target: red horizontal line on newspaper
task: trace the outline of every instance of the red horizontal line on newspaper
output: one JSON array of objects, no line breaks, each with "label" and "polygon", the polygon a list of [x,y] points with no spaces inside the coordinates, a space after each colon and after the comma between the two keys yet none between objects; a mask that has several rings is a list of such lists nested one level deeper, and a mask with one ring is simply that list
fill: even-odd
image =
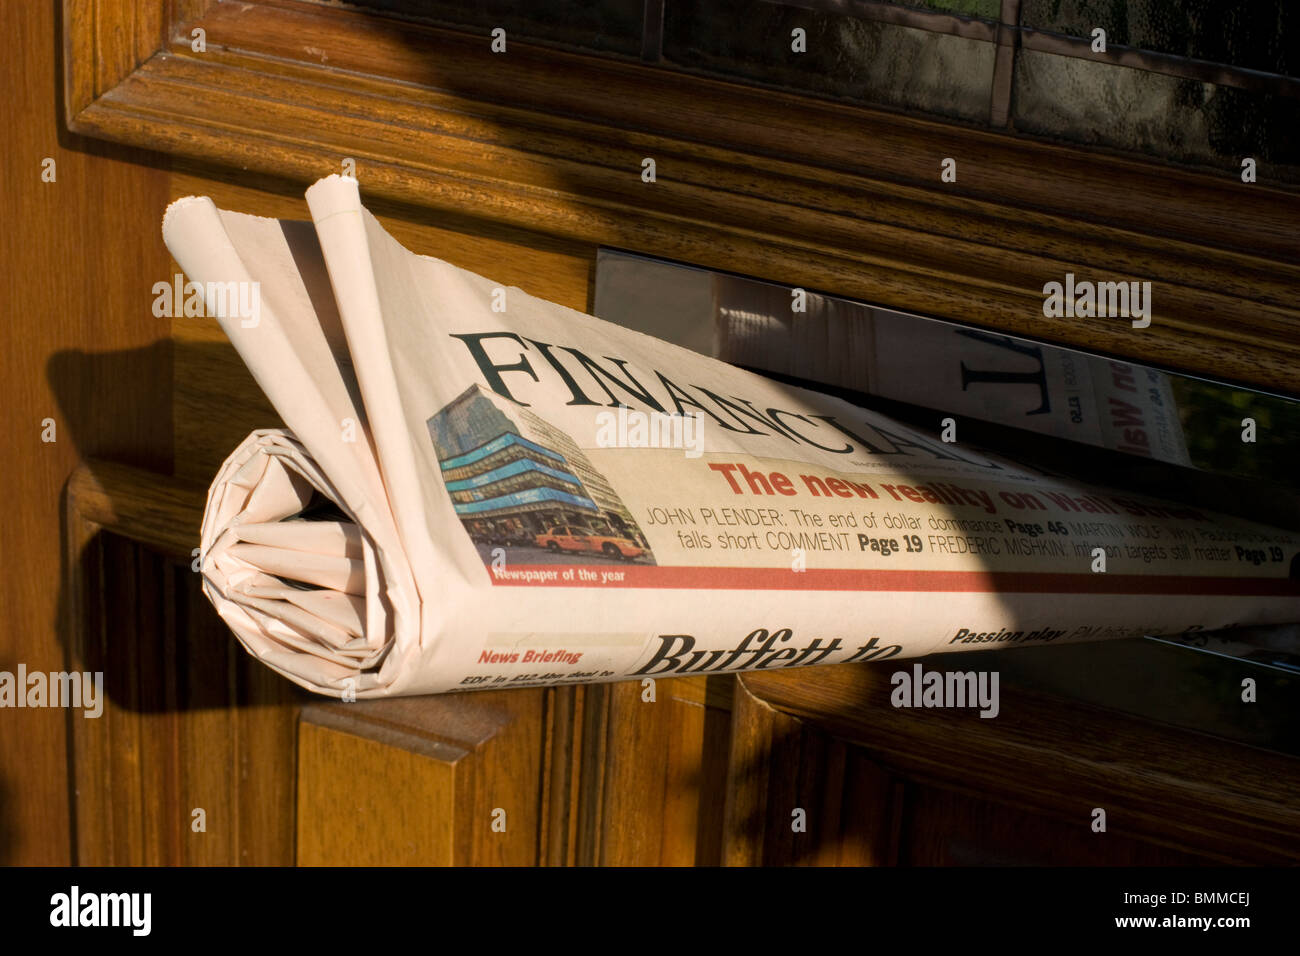
[{"label": "red horizontal line on newspaper", "polygon": [[691,566],[625,566],[601,582],[564,571],[599,570],[590,565],[513,565],[509,575],[493,574],[495,584],[513,586],[610,587],[680,589],[719,589],[926,592],[1071,593],[1091,594],[1300,596],[1300,580],[1288,578],[1222,577],[1199,575],[1135,575],[1016,571],[1006,572],[882,569],[809,569],[799,572],[784,568],[750,568]]}]

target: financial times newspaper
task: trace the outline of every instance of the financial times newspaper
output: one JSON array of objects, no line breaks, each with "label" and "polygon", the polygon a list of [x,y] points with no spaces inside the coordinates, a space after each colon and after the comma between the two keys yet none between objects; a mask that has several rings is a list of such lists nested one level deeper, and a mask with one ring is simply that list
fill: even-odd
[{"label": "financial times newspaper", "polygon": [[206,594],[249,653],[313,692],[349,698],[706,674],[911,657],[944,651],[1033,646],[1300,620],[1298,536],[1206,511],[1051,476],[911,428],[838,399],[781,384],[544,300],[402,247],[362,205],[355,180],[330,176],[306,192],[312,222],[279,221],[219,210],[205,197],[180,199],[166,212],[164,240],[287,425],[254,432],[229,457],[212,484],[202,528],[201,563]]}]

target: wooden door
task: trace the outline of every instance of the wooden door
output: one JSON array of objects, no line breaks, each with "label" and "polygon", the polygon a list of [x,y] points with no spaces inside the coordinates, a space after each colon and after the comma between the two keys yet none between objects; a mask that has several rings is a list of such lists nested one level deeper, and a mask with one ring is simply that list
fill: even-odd
[{"label": "wooden door", "polygon": [[[930,773],[946,754],[944,732],[914,731],[911,758],[872,735],[861,705],[879,691],[856,667],[809,671],[795,687],[729,677],[347,704],[310,698],[245,655],[203,599],[193,561],[206,486],[221,460],[249,430],[277,419],[214,323],[154,314],[152,285],[176,275],[158,230],[168,201],[201,192],[224,208],[302,219],[305,185],[350,163],[369,205],[403,244],[577,309],[588,308],[596,251],[602,244],[764,278],[1300,393],[1295,191],[1104,154],[520,43],[496,60],[484,34],[401,23],[341,6],[279,0],[255,2],[72,0],[4,6],[11,140],[4,155],[6,428],[3,606],[7,613],[0,668],[103,670],[108,704],[99,719],[51,709],[0,712],[0,861],[19,863],[303,864],[384,862],[578,864],[1016,862],[1014,805],[992,779]],[[1228,806],[1240,850],[1145,816],[1127,843],[1081,846],[1060,859],[1099,862],[1293,858],[1295,845],[1266,835],[1290,821],[1285,805],[1251,789],[1261,774],[1294,784],[1292,764],[1260,756],[1247,764],[1246,783],[1205,797],[1202,808]],[[1142,272],[1164,283],[1151,328],[1041,320],[1041,276],[1088,268]],[[1070,763],[1068,738],[1030,727],[1019,771]],[[1194,761],[1164,767],[1163,786],[1131,797],[1197,795]],[[1040,800],[1025,860],[1057,841],[1062,823]],[[791,842],[789,798],[817,807],[818,841]],[[1140,723],[1121,723],[1133,741],[1178,747],[1187,742]],[[1044,728],[1071,712],[1068,700],[1026,701]],[[938,182],[939,159],[963,156],[959,184]],[[972,736],[968,745],[993,760],[998,742]],[[657,159],[657,182],[641,178],[645,157]]]}]

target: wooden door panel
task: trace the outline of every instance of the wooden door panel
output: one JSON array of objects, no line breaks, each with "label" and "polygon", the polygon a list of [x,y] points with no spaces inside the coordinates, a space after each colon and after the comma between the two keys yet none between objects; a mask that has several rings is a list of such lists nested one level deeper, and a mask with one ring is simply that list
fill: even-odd
[{"label": "wooden door panel", "polygon": [[[0,858],[7,862],[160,863],[819,864],[1293,862],[1299,857],[1296,761],[1043,695],[1025,694],[997,729],[889,709],[877,673],[862,669],[659,681],[651,701],[640,683],[347,704],[310,696],[246,655],[209,607],[191,565],[208,480],[243,435],[278,419],[212,321],[153,316],[151,286],[176,274],[158,232],[169,199],[207,193],[223,208],[304,219],[303,188],[353,158],[368,204],[404,245],[578,309],[588,308],[596,250],[604,244],[1300,393],[1296,190],[1238,183],[1237,171],[1192,172],[878,111],[519,45],[503,70],[480,37],[393,22],[333,5],[274,0],[255,2],[67,0],[56,17],[47,4],[10,4],[2,15],[16,40],[3,67],[16,107],[5,182],[32,181],[45,157],[58,160],[58,182],[16,191],[19,223],[3,250],[14,271],[4,348],[11,387],[5,500],[19,503],[4,541],[7,662],[105,671],[109,697],[101,720],[47,711],[8,714],[0,743]],[[1069,270],[1151,278],[1159,293],[1152,327],[1041,318],[1041,283]],[[962,156],[962,183],[939,187],[929,171],[947,154]],[[1111,803],[1106,835],[1087,827],[1090,803]],[[37,440],[45,417],[57,419],[59,442]],[[645,156],[658,160],[656,183],[639,179]],[[207,51],[190,48],[191,28],[207,30]]]}]

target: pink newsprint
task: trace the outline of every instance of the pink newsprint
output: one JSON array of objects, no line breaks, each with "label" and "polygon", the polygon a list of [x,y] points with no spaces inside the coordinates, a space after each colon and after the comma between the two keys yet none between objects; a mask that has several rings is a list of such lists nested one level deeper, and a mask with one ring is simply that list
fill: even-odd
[{"label": "pink newsprint", "polygon": [[[218,210],[206,197],[183,198],[169,207],[163,227],[167,244],[288,426],[255,432],[230,456],[212,485],[202,531],[202,571],[207,595],[246,648],[273,669],[312,691],[347,698],[588,682],[911,657],[944,651],[1026,646],[1300,620],[1300,538],[1268,527],[1046,474],[928,435],[838,399],[781,384],[557,305],[401,247],[362,206],[356,181],[336,175],[307,190],[312,222],[285,222]],[[255,314],[230,309],[231,302],[257,303]]]}]

